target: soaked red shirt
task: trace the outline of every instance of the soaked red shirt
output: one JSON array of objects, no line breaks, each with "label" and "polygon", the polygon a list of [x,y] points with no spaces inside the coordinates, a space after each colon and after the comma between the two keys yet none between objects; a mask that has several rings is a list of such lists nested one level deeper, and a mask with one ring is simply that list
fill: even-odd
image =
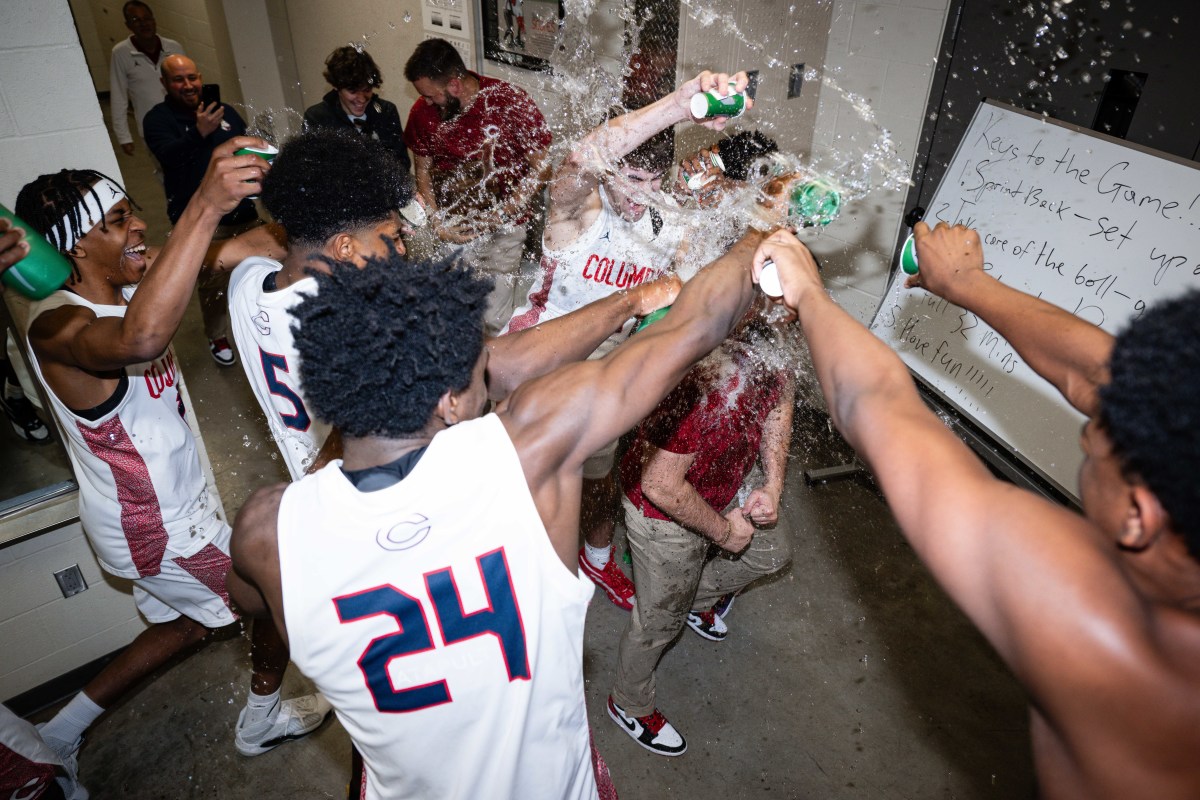
[{"label": "soaked red shirt", "polygon": [[753,354],[743,352],[733,359],[733,369],[718,374],[705,362],[690,372],[673,392],[667,396],[638,429],[637,438],[622,460],[621,477],[626,496],[647,518],[665,520],[671,519],[642,495],[641,480],[645,443],[676,454],[696,454],[685,478],[715,511],[722,512],[735,497],[743,481],[757,460],[764,426],[769,415],[779,403],[786,381],[786,374],[753,364]]},{"label": "soaked red shirt", "polygon": [[472,102],[450,121],[442,121],[438,108],[421,98],[413,104],[405,129],[405,143],[415,155],[432,158],[434,170],[452,171],[465,161],[484,160],[490,143],[493,174],[501,188],[500,196],[506,196],[513,186],[529,173],[527,154],[546,149],[553,138],[543,116],[530,96],[520,88],[506,82],[472,73],[479,80],[480,90]]}]

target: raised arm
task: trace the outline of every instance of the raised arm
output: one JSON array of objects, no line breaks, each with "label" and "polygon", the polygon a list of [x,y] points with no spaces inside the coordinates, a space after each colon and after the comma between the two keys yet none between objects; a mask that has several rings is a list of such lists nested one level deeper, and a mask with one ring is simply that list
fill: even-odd
[{"label": "raised arm", "polygon": [[[1066,684],[1089,685],[1112,667],[1116,649],[1146,645],[1140,633],[1145,611],[1113,561],[1112,549],[1082,518],[1039,497],[993,478],[979,461],[921,402],[906,368],[895,353],[834,303],[825,291],[810,255],[791,234],[774,233],[755,256],[756,270],[769,257],[778,266],[787,305],[797,312],[808,340],[817,374],[835,424],[873,471],[904,534],[941,585],[974,622],[1029,689],[1043,712],[1062,718],[1063,704],[1080,702],[1079,691],[1063,693]],[[1083,719],[1094,720],[1094,713],[1084,710]]]},{"label": "raised arm", "polygon": [[205,255],[204,263],[209,265],[217,272],[230,272],[247,257],[258,256],[282,261],[288,254],[286,233],[282,226],[277,223],[268,223],[254,228],[230,238],[212,242]]},{"label": "raised arm", "polygon": [[78,306],[64,306],[38,317],[30,327],[29,338],[40,354],[55,362],[99,373],[155,358],[164,351],[177,330],[214,231],[222,216],[235,208],[242,198],[259,191],[259,182],[270,166],[254,155],[232,156],[233,151],[242,146],[264,144],[257,137],[239,137],[217,148],[201,186],[184,211],[167,242],[155,260],[154,267],[148,270],[123,317],[99,317]]},{"label": "raised arm", "polygon": [[[559,241],[568,242],[576,238],[570,233],[560,233],[555,227],[574,227],[598,186],[602,176],[612,165],[658,132],[678,123],[692,119],[689,105],[692,97],[701,92],[715,90],[727,92],[731,81],[736,91],[743,92],[748,84],[748,76],[742,71],[733,76],[705,71],[683,84],[674,91],[645,107],[614,118],[593,130],[576,144],[567,158],[557,170],[550,185],[550,213],[547,220],[547,236],[549,242]],[[729,119],[718,117],[700,122],[704,126],[720,131]]]},{"label": "raised arm", "polygon": [[522,444],[536,444],[537,456],[525,466],[530,485],[562,470],[578,472],[588,456],[630,429],[660,402],[694,363],[720,343],[746,311],[755,290],[749,279],[749,263],[763,234],[753,230],[684,286],[668,315],[623,343],[603,359],[569,365],[519,388],[510,398],[505,420],[520,452]]},{"label": "raised arm", "polygon": [[977,232],[962,226],[949,227],[943,222],[931,231],[924,223],[918,223],[914,229],[920,272],[907,281],[908,287],[920,286],[979,316],[1009,342],[1032,369],[1055,386],[1076,409],[1090,417],[1098,413],[1097,388],[1108,381],[1107,365],[1113,345],[1113,337],[1101,329],[1046,301],[1007,286],[984,272],[982,246]]},{"label": "raised arm", "polygon": [[570,364],[518,388],[499,412],[520,458],[524,475],[552,544],[566,568],[574,572],[577,568],[579,506],[583,464],[587,457],[634,426],[658,404],[695,362],[719,344],[747,309],[754,290],[749,279],[749,263],[762,234],[752,230],[725,255],[700,272],[684,288],[666,316],[628,340],[603,359]]},{"label": "raised arm", "polygon": [[681,283],[673,273],[651,282],[644,283],[628,291],[619,291],[551,321],[489,340],[487,346],[490,352],[487,373],[489,398],[494,402],[502,401],[524,382],[548,373],[565,364],[584,359],[602,342],[632,317],[646,315],[673,302],[680,291]]}]

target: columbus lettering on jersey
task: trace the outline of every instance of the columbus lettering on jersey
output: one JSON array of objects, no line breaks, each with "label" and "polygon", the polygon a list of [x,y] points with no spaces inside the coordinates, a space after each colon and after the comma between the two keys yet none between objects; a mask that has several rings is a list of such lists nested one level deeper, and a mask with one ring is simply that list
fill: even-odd
[{"label": "columbus lettering on jersey", "polygon": [[652,280],[662,273],[652,266],[641,266],[623,260],[618,262],[614,259],[592,253],[585,262],[582,275],[585,279],[620,289],[634,287],[648,280]]},{"label": "columbus lettering on jersey", "polygon": [[144,377],[149,393],[153,398],[159,399],[167,388],[175,386],[176,382],[177,371],[172,351],[168,349],[160,359],[150,362],[150,366],[144,372]]}]

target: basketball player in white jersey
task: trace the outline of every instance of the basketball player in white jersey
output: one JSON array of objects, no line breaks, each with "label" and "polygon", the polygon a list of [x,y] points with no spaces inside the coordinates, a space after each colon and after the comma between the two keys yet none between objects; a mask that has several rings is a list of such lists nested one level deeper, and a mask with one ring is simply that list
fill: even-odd
[{"label": "basketball player in white jersey", "polygon": [[[239,137],[218,148],[201,186],[151,269],[146,256],[145,228],[117,183],[95,172],[66,170],[39,178],[20,191],[16,212],[70,260],[74,269],[64,288],[32,306],[28,336],[34,370],[46,388],[80,487],[80,518],[85,533],[106,572],[131,579],[138,609],[151,624],[42,730],[44,739],[66,762],[75,759],[85,729],[110,705],[172,657],[201,641],[209,630],[236,621],[225,586],[230,528],[216,513],[216,504],[209,494],[179,392],[182,381],[170,345],[194,287],[199,268],[220,217],[257,190],[268,166],[255,156],[232,156],[236,148],[263,143],[257,138]],[[254,674],[248,702],[239,719],[234,739],[240,753],[253,756],[314,729],[325,718],[329,706],[318,696],[280,703],[279,686],[287,661],[286,647],[269,619],[254,625],[252,654]]]},{"label": "basketball player in white jersey", "polygon": [[[691,120],[690,99],[704,87],[743,92],[749,81],[744,71],[731,77],[704,72],[650,105],[607,121],[578,142],[551,179],[540,272],[525,303],[517,309],[501,335],[562,315],[617,290],[629,288],[671,270],[683,255],[685,228],[665,221],[650,205],[662,194],[661,180],[674,159],[673,125]],[[581,567],[618,607],[631,610],[635,588],[611,557],[614,520],[619,508],[619,495],[613,475],[615,441],[586,464],[582,528],[586,540],[579,554]],[[631,319],[597,350],[598,358],[627,337],[636,323]],[[720,131],[729,118],[719,117],[697,122]]]},{"label": "basketball player in white jersey", "polygon": [[573,363],[520,386],[494,413],[481,417],[486,398],[483,314],[491,282],[455,265],[406,262],[397,256],[356,269],[341,264],[317,278],[319,291],[296,306],[301,373],[311,410],[343,431],[344,458],[297,482],[258,490],[235,522],[233,596],[248,607],[269,608],[291,645],[293,659],[330,700],[365,761],[367,798],[595,798],[598,793],[589,744],[582,675],[583,616],[594,585],[576,569],[582,462],[644,417],[696,360],[722,340],[751,300],[748,263],[761,235],[754,232],[685,287],[665,319],[601,359]]},{"label": "basketball player in white jersey", "polygon": [[[293,339],[291,308],[316,289],[315,272],[326,272],[334,260],[364,266],[368,257],[385,257],[393,247],[404,256],[400,219],[396,210],[411,201],[413,185],[380,143],[331,129],[315,129],[290,140],[275,159],[270,175],[264,180],[262,200],[274,219],[286,227],[289,251],[282,262],[266,257],[249,257],[236,268],[230,281],[229,298],[232,328],[245,371],[294,481],[310,468],[326,439],[330,426],[311,415],[304,398]],[[611,296],[539,329],[490,340],[489,393],[497,402],[528,377],[543,374],[561,363],[582,358],[633,314],[643,315],[672,302],[680,284],[672,275]]]}]

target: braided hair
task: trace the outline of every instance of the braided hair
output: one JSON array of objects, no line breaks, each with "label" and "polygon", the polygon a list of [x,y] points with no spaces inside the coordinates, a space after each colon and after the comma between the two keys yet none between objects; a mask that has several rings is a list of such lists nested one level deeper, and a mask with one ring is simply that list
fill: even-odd
[{"label": "braided hair", "polygon": [[[42,175],[22,188],[17,198],[15,214],[58,249],[71,262],[73,280],[80,281],[82,277],[70,252],[61,248],[59,244],[70,238],[77,241],[87,234],[80,211],[87,194],[100,206],[100,200],[93,187],[105,179],[125,191],[119,183],[106,175],[94,170],[73,170],[63,169],[57,173]],[[126,192],[127,198],[135,209],[141,209]],[[106,223],[102,216],[99,224],[102,230],[107,231]]]}]

